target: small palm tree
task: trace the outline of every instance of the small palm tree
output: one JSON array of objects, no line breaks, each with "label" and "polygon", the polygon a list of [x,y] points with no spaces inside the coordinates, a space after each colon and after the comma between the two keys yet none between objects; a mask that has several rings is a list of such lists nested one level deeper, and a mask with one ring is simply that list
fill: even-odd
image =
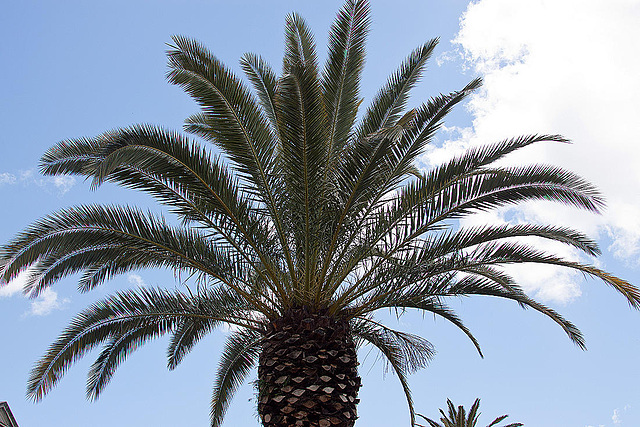
[{"label": "small palm tree", "polygon": [[328,60],[321,70],[311,32],[302,18],[294,13],[286,18],[286,46],[280,77],[258,56],[247,54],[240,60],[254,93],[200,43],[177,36],[169,53],[169,81],[184,88],[202,108],[186,121],[185,130],[215,144],[221,157],[199,142],[155,126],[142,125],[111,131],[94,138],[63,140],[42,156],[41,171],[48,175],[75,175],[89,178],[94,189],[107,181],[148,193],[178,218],[175,222],[131,206],[84,205],[65,209],[35,222],[0,250],[1,279],[6,283],[28,268],[29,278],[24,292],[35,295],[66,276],[81,272],[79,291],[88,291],[119,274],[142,268],[168,268],[198,284],[196,290],[139,289],[120,292],[90,306],[75,318],[32,370],[27,394],[41,400],[75,361],[100,344],[103,349],[89,371],[87,397],[97,399],[121,362],[144,342],[169,333],[168,368],[175,368],[204,335],[223,325],[234,325],[226,342],[213,389],[211,424],[219,427],[235,390],[258,364],[258,410],[263,426],[354,426],[360,383],[356,348],[364,344],[374,345],[385,356],[402,384],[415,423],[407,375],[424,366],[434,352],[431,344],[421,337],[389,328],[374,319],[377,312],[387,309],[427,311],[454,323],[481,352],[477,341],[446,301],[466,295],[486,295],[512,300],[552,318],[580,348],[585,348],[581,332],[558,313],[527,296],[501,266],[516,263],[551,264],[570,268],[601,279],[623,295],[634,308],[640,306],[640,292],[632,285],[593,266],[564,259],[511,238],[534,236],[564,243],[593,256],[600,253],[595,242],[570,228],[530,224],[453,228],[453,222],[472,213],[541,198],[598,213],[604,204],[595,187],[569,171],[547,165],[500,167],[494,163],[515,150],[544,141],[566,142],[558,135],[533,135],[514,138],[471,150],[425,173],[413,165],[440,127],[446,114],[482,84],[478,78],[459,91],[434,97],[416,109],[406,110],[409,93],[420,77],[438,42],[434,39],[415,49],[379,92],[358,122],[359,89],[370,10],[365,0],[348,0],[330,30]]},{"label": "small palm tree", "polygon": [[[457,411],[450,399],[447,399],[448,411],[448,415],[440,408],[441,417],[440,420],[443,423],[441,424],[420,414],[416,414],[425,420],[429,423],[429,427],[476,427],[480,413],[478,412],[480,401],[479,397],[474,402],[467,416],[463,406],[459,406]],[[508,415],[502,415],[490,423],[487,427],[499,426],[497,425],[508,417]],[[520,427],[524,425],[521,423],[511,423],[502,427]],[[421,427],[425,427],[426,426],[417,425]]]}]

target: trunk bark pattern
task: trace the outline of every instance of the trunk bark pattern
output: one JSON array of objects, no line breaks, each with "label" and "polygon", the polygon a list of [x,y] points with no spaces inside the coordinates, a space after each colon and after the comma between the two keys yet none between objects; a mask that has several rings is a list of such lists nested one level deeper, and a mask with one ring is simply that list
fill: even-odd
[{"label": "trunk bark pattern", "polygon": [[357,370],[358,365],[355,344],[352,338],[348,322],[322,313],[311,313],[303,308],[289,310],[281,319],[271,323],[259,360],[258,377],[258,411],[264,427],[353,427],[357,417],[356,406],[359,401],[357,396],[361,383]]}]

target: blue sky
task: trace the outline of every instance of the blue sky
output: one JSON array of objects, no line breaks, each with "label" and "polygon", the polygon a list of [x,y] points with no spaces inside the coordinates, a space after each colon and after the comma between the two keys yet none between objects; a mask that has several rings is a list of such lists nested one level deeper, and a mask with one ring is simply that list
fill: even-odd
[{"label": "blue sky", "polygon": [[[561,133],[575,141],[572,145],[534,147],[508,162],[548,162],[572,169],[596,183],[607,197],[609,209],[599,218],[538,203],[467,219],[469,224],[484,222],[549,222],[573,226],[597,238],[604,252],[597,265],[640,285],[640,173],[639,133],[640,62],[635,44],[639,38],[640,2],[635,0],[591,1],[578,0],[513,2],[507,0],[375,2],[362,90],[366,104],[411,49],[436,35],[442,40],[422,83],[414,90],[413,103],[459,88],[478,74],[485,76],[486,86],[468,104],[451,115],[439,137],[419,162],[425,169],[471,146],[529,132]],[[0,17],[0,124],[3,131],[0,141],[0,241],[5,241],[37,218],[66,206],[90,202],[152,204],[146,197],[107,185],[94,192],[81,180],[43,178],[37,172],[38,159],[47,148],[65,138],[95,135],[109,129],[137,123],[153,123],[176,129],[197,107],[180,89],[165,83],[165,45],[174,33],[194,37],[208,46],[219,58],[239,72],[238,60],[246,51],[262,54],[276,69],[281,61],[284,15],[295,10],[303,14],[315,32],[320,53],[325,52],[326,34],[341,1],[220,2],[190,1],[7,2]],[[434,417],[448,398],[469,406],[479,396],[485,424],[504,412],[528,426],[640,426],[640,336],[638,332],[640,313],[630,310],[624,300],[602,284],[569,272],[530,266],[512,271],[528,292],[560,311],[579,326],[586,336],[588,351],[579,351],[550,320],[506,302],[484,299],[468,299],[454,303],[465,321],[479,339],[486,357],[481,360],[464,336],[446,323],[410,314],[401,319],[400,327],[422,335],[436,345],[438,353],[429,367],[410,377],[418,412]],[[24,398],[28,371],[75,313],[114,290],[143,285],[176,286],[172,272],[143,271],[119,278],[87,294],[76,293],[74,279],[63,280],[37,300],[26,299],[17,292],[19,281],[0,289],[0,400],[7,400],[21,426],[140,426],[207,425],[211,385],[224,331],[213,333],[173,373],[165,370],[165,340],[158,340],[137,351],[124,363],[98,402],[84,400],[84,383],[91,356],[80,361],[42,402],[35,405]],[[363,383],[358,425],[376,427],[408,424],[408,414],[398,382],[367,348],[361,352]],[[227,415],[226,426],[257,425],[251,384],[241,389]],[[577,254],[559,248],[569,258]]]}]

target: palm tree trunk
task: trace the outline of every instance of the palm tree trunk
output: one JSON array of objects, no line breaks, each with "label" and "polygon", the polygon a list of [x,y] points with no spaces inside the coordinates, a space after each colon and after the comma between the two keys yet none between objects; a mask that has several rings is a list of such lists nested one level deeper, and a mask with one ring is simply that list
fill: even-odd
[{"label": "palm tree trunk", "polygon": [[304,308],[290,309],[283,317],[272,323],[259,360],[258,376],[259,398],[258,411],[264,427],[312,426],[317,427],[352,427],[357,417],[356,406],[359,401],[357,394],[361,384],[357,369],[356,347],[347,321],[330,317],[322,313],[311,313]]}]

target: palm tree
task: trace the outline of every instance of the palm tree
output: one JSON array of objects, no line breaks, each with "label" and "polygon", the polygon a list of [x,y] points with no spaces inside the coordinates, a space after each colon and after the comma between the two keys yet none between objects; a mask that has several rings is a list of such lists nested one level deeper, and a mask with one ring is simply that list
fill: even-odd
[{"label": "palm tree", "polygon": [[[440,408],[441,417],[440,420],[442,424],[428,418],[420,414],[417,415],[427,421],[430,427],[476,427],[480,413],[478,412],[480,401],[478,397],[474,402],[467,416],[463,406],[459,406],[457,411],[450,399],[447,399],[448,411],[448,415]],[[502,421],[508,417],[508,415],[502,415],[491,422],[487,427],[497,426]],[[520,427],[524,425],[521,423],[511,423],[503,427]]]},{"label": "palm tree", "polygon": [[551,264],[570,268],[601,279],[625,296],[631,306],[640,307],[640,293],[636,287],[593,266],[568,260],[509,238],[535,236],[564,243],[593,256],[600,252],[591,239],[568,228],[533,224],[453,228],[453,221],[476,212],[534,199],[550,200],[598,213],[604,202],[594,186],[569,171],[550,166],[500,167],[493,163],[515,150],[544,141],[566,142],[558,135],[534,135],[518,137],[471,150],[425,173],[413,165],[439,128],[448,112],[482,84],[477,78],[459,91],[434,97],[416,109],[406,110],[409,93],[420,77],[438,41],[434,39],[415,49],[391,76],[358,121],[359,89],[370,10],[365,0],[347,0],[330,30],[328,60],[321,70],[312,36],[305,21],[295,13],[287,17],[283,71],[279,77],[261,57],[247,53],[240,61],[254,92],[199,43],[176,36],[168,54],[168,81],[182,87],[202,108],[186,120],[185,130],[213,144],[222,155],[181,134],[150,125],[139,125],[104,133],[98,137],[64,140],[42,157],[41,170],[45,175],[75,175],[90,178],[93,189],[107,181],[148,193],[168,208],[178,222],[129,206],[82,205],[62,210],[34,223],[1,249],[2,279],[6,283],[28,268],[30,278],[24,291],[35,296],[61,278],[80,272],[79,291],[88,291],[119,274],[142,268],[167,268],[197,285],[195,290],[140,289],[123,291],[96,303],[76,316],[33,369],[28,385],[28,396],[39,401],[60,379],[72,363],[97,346],[103,347],[88,375],[87,396],[97,399],[120,363],[141,344],[169,333],[168,367],[173,370],[201,338],[222,325],[231,325],[213,388],[211,424],[219,427],[233,394],[257,363],[258,367],[258,412],[264,426],[354,426],[360,385],[356,348],[370,343],[382,353],[399,378],[415,422],[407,375],[424,366],[434,351],[426,339],[377,323],[375,313],[384,309],[428,311],[455,324],[481,352],[477,341],[446,301],[464,295],[488,295],[516,301],[553,319],[581,349],[585,346],[580,330],[553,310],[528,297],[500,266],[516,263]]}]

